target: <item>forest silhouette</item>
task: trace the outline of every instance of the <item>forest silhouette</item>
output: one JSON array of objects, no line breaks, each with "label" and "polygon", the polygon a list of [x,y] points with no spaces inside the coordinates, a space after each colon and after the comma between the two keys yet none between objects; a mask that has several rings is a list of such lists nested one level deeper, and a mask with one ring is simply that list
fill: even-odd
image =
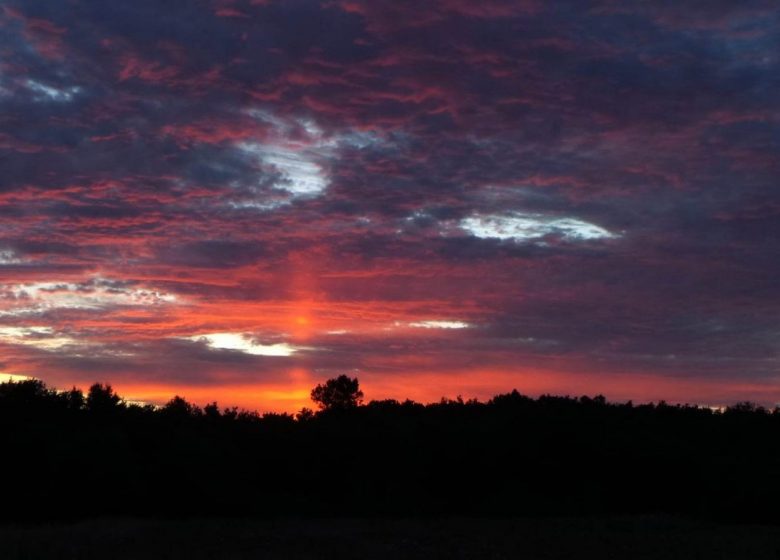
[{"label": "forest silhouette", "polygon": [[780,412],[743,402],[721,411],[689,405],[610,403],[603,397],[524,396],[516,391],[496,396],[486,402],[444,399],[432,404],[390,400],[362,402],[357,379],[340,376],[314,388],[312,396],[320,411],[304,409],[296,415],[252,412],[210,404],[200,408],[178,396],[160,407],[125,402],[109,385],[94,384],[85,395],[79,390],[57,391],[34,379],[0,384],[0,477],[4,507],[0,511],[4,521],[89,518],[101,516],[397,516],[462,515],[502,516],[660,513],[739,521],[779,521],[776,505],[780,496]]}]

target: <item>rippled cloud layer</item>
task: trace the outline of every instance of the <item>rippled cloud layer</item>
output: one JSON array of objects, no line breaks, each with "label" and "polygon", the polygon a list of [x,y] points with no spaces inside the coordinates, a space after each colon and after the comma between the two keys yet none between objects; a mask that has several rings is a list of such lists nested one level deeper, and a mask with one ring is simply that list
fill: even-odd
[{"label": "rippled cloud layer", "polygon": [[158,402],[176,394],[263,409],[292,410],[304,405],[309,387],[335,373],[358,373],[369,398],[484,396],[516,387],[526,392],[605,393],[609,398],[660,399],[718,404],[747,398],[771,405],[780,400],[780,96],[780,9],[772,2],[653,3],[504,1],[224,0],[107,2],[100,0],[10,0],[0,7],[0,369],[3,375],[36,375],[57,386],[109,380],[130,398]]}]

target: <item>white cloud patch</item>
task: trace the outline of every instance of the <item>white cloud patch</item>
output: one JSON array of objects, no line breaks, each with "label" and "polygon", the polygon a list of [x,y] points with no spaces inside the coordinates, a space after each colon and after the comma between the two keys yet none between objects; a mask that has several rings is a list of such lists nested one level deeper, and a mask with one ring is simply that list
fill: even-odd
[{"label": "white cloud patch", "polygon": [[13,251],[9,250],[0,250],[0,266],[5,265],[15,265],[20,264],[23,262]]},{"label": "white cloud patch", "polygon": [[68,346],[72,346],[80,344],[78,340],[55,332],[51,327],[41,326],[33,326],[29,327],[0,327],[0,342],[10,344],[28,346],[47,351],[54,351]]},{"label": "white cloud patch", "polygon": [[442,320],[428,320],[409,323],[409,326],[417,328],[436,329],[462,329],[469,328],[471,325],[465,322],[460,321]]},{"label": "white cloud patch", "polygon": [[239,351],[247,354],[264,356],[289,357],[301,348],[284,343],[263,344],[257,341],[252,335],[244,333],[238,333],[222,332],[185,337],[185,340],[189,340],[195,342],[202,342],[212,349],[229,350]]},{"label": "white cloud patch", "polygon": [[276,198],[259,193],[256,200],[245,200],[231,204],[238,208],[254,208],[266,210],[277,208],[299,198],[310,198],[320,195],[328,188],[331,179],[324,166],[335,157],[338,149],[344,146],[361,149],[378,141],[375,135],[367,132],[351,132],[335,135],[329,135],[310,119],[282,119],[268,112],[259,110],[252,110],[247,113],[252,117],[269,125],[269,133],[260,141],[242,141],[237,143],[236,147],[257,160],[261,165],[278,174],[278,179],[272,183],[274,188],[287,194],[286,198]]},{"label": "white cloud patch", "polygon": [[81,91],[81,87],[75,86],[60,88],[55,87],[33,80],[27,80],[26,87],[33,92],[35,101],[44,102],[70,102]]},{"label": "white cloud patch", "polygon": [[150,306],[174,303],[178,300],[175,295],[152,289],[133,287],[123,283],[104,279],[98,278],[81,283],[61,282],[41,282],[25,284],[12,284],[0,285],[0,315],[17,315],[42,312],[53,309],[80,309],[97,310],[110,307],[129,306]]},{"label": "white cloud patch", "polygon": [[270,125],[270,134],[261,141],[243,141],[236,144],[239,149],[257,158],[262,165],[269,167],[280,175],[273,187],[285,191],[293,197],[308,197],[318,195],[328,187],[330,180],[320,162],[329,156],[336,144],[334,139],[325,137],[323,131],[312,121],[286,121],[267,112],[254,110],[249,112],[250,116]]},{"label": "white cloud patch", "polygon": [[549,236],[559,236],[570,241],[578,241],[615,238],[617,235],[598,225],[574,218],[566,217],[554,217],[530,213],[514,212],[509,214],[499,215],[475,215],[462,219],[459,224],[462,229],[477,237],[482,238],[509,240],[520,242],[537,240]]},{"label": "white cloud patch", "polygon": [[281,177],[274,187],[288,192],[295,197],[303,197],[317,195],[326,189],[329,184],[329,179],[325,174],[322,168],[316,161],[309,150],[282,145],[272,146],[265,146],[258,144],[244,143],[239,145],[241,149],[256,154],[264,164],[270,166],[280,173]]}]

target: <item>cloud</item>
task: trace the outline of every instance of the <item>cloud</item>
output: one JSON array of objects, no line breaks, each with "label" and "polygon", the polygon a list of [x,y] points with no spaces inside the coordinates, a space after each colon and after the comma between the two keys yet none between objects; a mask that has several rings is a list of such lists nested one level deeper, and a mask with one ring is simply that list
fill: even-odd
[{"label": "cloud", "polygon": [[300,349],[285,343],[281,343],[263,344],[255,340],[250,334],[242,333],[231,333],[223,332],[198,335],[185,338],[195,342],[204,342],[209,348],[220,350],[233,350],[252,355],[265,356],[286,357],[292,355]]},{"label": "cloud", "polygon": [[22,263],[23,261],[19,259],[15,252],[11,250],[0,250],[0,266],[5,265],[17,265]]},{"label": "cloud", "polygon": [[409,326],[428,329],[463,329],[468,328],[472,325],[461,321],[439,320],[427,320],[425,321],[419,321],[410,323]]},{"label": "cloud", "polygon": [[566,380],[553,387],[617,387],[626,398],[654,394],[653,382],[674,392],[666,400],[695,399],[698,386],[718,386],[710,394],[769,398],[776,379],[780,211],[778,154],[780,65],[775,38],[780,16],[767,2],[688,4],[649,3],[632,11],[610,0],[552,8],[537,1],[312,1],[133,2],[8,0],[0,16],[0,34],[7,51],[0,68],[0,152],[4,166],[0,182],[0,321],[5,332],[3,372],[38,376],[64,386],[100,380],[159,388],[198,387],[202,393],[233,386],[259,396],[263,387],[305,394],[304,386],[334,373],[357,370],[370,386],[431,397],[446,387],[551,389],[544,379]]},{"label": "cloud", "polygon": [[98,278],[94,278],[80,283],[66,282],[41,282],[0,285],[0,315],[20,315],[56,309],[76,309],[97,310],[109,307],[122,306],[138,306],[145,307],[169,304],[178,301],[175,295],[152,289],[131,286],[127,282]]},{"label": "cloud", "polygon": [[536,241],[550,236],[562,238],[571,241],[583,241],[614,238],[619,236],[599,226],[578,219],[567,217],[560,218],[517,212],[506,215],[477,215],[464,218],[460,222],[460,227],[471,234],[480,238],[510,240],[517,242]]},{"label": "cloud", "polygon": [[59,88],[48,85],[32,80],[28,80],[26,84],[27,88],[35,94],[33,98],[39,101],[66,102],[72,101],[77,94],[82,90],[77,86],[72,86],[63,88]]},{"label": "cloud", "polygon": [[288,192],[294,197],[318,195],[328,186],[329,182],[322,169],[305,151],[283,146],[269,146],[252,143],[241,143],[238,147],[242,150],[257,156],[263,164],[269,166],[280,174],[279,179],[273,183],[274,187]]},{"label": "cloud", "polygon": [[[361,149],[377,142],[376,137],[367,132],[347,131],[335,134],[327,133],[311,119],[302,118],[285,120],[267,111],[249,110],[248,114],[266,125],[267,129],[262,140],[248,138],[236,143],[237,149],[254,159],[267,171],[260,180],[257,199],[233,203],[238,208],[254,208],[271,210],[295,200],[321,196],[332,181],[327,168],[330,162],[338,158],[338,153],[342,147]],[[259,194],[266,187],[285,192],[288,196],[283,198]]]},{"label": "cloud", "polygon": [[0,327],[0,342],[9,344],[24,345],[47,351],[56,351],[68,346],[78,345],[79,341],[73,338],[56,333],[51,327],[34,326],[32,327]]}]

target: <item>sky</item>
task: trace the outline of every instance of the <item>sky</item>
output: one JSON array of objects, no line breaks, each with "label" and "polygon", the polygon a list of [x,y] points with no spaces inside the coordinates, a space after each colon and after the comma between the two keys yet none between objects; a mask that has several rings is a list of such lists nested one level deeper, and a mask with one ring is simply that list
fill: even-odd
[{"label": "sky", "polygon": [[306,405],[313,385],[342,373],[358,377],[367,399],[485,398],[516,388],[525,394],[605,394],[608,399],[726,404],[748,399],[772,406],[780,400],[780,10],[774,1],[668,1],[392,0],[0,0],[0,373],[40,378],[58,388],[108,381],[126,398],[162,404],[176,393],[197,403],[213,402],[266,411],[294,411]]}]

